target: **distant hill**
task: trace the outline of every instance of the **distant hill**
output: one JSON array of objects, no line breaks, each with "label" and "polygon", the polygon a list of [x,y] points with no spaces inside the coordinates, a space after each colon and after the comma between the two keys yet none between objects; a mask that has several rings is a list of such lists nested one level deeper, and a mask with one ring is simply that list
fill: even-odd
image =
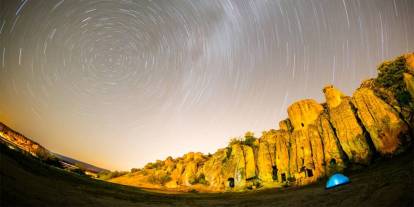
[{"label": "distant hill", "polygon": [[[136,169],[131,173],[112,179],[111,182],[141,187],[175,190],[180,191],[212,191],[216,192],[231,191],[242,191],[258,188],[308,185],[326,177],[336,172],[364,167],[371,164],[376,158],[394,156],[404,151],[412,144],[414,128],[414,54],[407,54],[381,64],[378,68],[378,77],[364,81],[358,89],[349,97],[333,86],[328,84],[323,90],[327,103],[319,103],[311,99],[299,100],[288,107],[288,118],[279,122],[279,129],[273,129],[266,131],[258,138],[249,132],[243,137],[232,139],[228,147],[218,150],[213,154],[205,155],[201,153],[190,152],[179,158],[169,157],[163,161],[159,160],[153,163],[149,163],[142,169]],[[298,83],[297,87],[303,87]]]},{"label": "distant hill", "polygon": [[[0,142],[2,142],[11,148],[29,154],[46,162],[65,169],[75,169],[79,168],[80,170],[94,174],[110,171],[87,163],[52,152],[47,149],[46,148],[23,135],[15,131],[4,124],[0,122]],[[61,164],[57,163],[61,161]]]}]

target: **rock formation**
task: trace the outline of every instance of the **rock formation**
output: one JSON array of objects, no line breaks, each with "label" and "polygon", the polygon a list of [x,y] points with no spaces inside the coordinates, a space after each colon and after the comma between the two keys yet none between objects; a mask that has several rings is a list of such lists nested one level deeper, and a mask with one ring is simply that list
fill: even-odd
[{"label": "rock formation", "polygon": [[[414,54],[408,54],[382,64],[378,69],[379,73],[378,78],[364,81],[351,97],[345,95],[338,89],[331,85],[326,86],[323,91],[327,102],[320,104],[313,100],[309,99],[298,101],[288,107],[288,118],[279,122],[279,130],[272,129],[263,133],[261,137],[257,139],[250,134],[238,140],[232,140],[228,148],[220,149],[212,155],[206,156],[199,153],[190,153],[181,158],[173,159],[163,162],[156,169],[146,170],[130,175],[131,179],[140,179],[162,172],[171,180],[166,186],[160,182],[153,184],[159,188],[174,188],[178,190],[223,191],[245,190],[260,187],[270,187],[286,185],[305,185],[316,181],[321,178],[343,170],[351,165],[369,165],[375,153],[380,156],[390,155],[402,152],[410,144],[413,135],[414,117],[413,113],[414,109]],[[141,182],[135,186],[148,186]],[[125,183],[116,178],[113,182]]]},{"label": "rock formation", "polygon": [[[200,153],[189,153],[180,158],[173,159],[169,158],[165,161],[160,161],[150,169],[146,167],[140,171],[128,174],[129,178],[144,181],[133,184],[140,187],[172,188],[179,190],[220,191],[240,191],[262,187],[270,187],[286,185],[305,185],[354,165],[367,165],[371,163],[374,154],[381,156],[396,154],[403,151],[411,143],[414,121],[413,117],[414,105],[414,54],[409,54],[384,63],[378,68],[379,74],[378,78],[364,81],[351,97],[345,95],[338,89],[331,85],[326,86],[323,91],[327,102],[320,104],[313,100],[309,99],[298,101],[288,107],[288,118],[279,122],[279,130],[272,129],[263,133],[261,137],[257,139],[247,132],[244,138],[232,140],[227,148],[219,149],[216,153],[206,156]],[[160,174],[165,177],[166,183],[161,179],[142,179]],[[128,184],[120,178],[116,178],[111,181]]]},{"label": "rock formation", "polygon": [[11,129],[2,123],[0,121],[0,137],[3,139],[0,139],[6,142],[12,146],[13,146],[20,149],[21,150],[41,159],[46,159],[52,156],[50,152],[45,148],[39,144],[27,138],[21,134]]},{"label": "rock formation", "polygon": [[355,106],[357,110],[357,114],[363,125],[368,132],[375,147],[378,152],[382,154],[392,154],[398,149],[401,144],[400,137],[407,133],[408,129],[407,125],[399,117],[392,107],[387,104],[375,95],[373,91],[369,89],[365,88],[360,88],[353,94],[352,102]]},{"label": "rock formation", "polygon": [[371,158],[371,152],[366,138],[362,127],[359,123],[350,100],[350,97],[347,97],[340,92],[339,90],[332,86],[328,86],[323,89],[327,102],[328,107],[327,108],[329,119],[333,127],[336,132],[336,135],[343,150],[349,159],[353,162],[363,164],[368,164]]}]

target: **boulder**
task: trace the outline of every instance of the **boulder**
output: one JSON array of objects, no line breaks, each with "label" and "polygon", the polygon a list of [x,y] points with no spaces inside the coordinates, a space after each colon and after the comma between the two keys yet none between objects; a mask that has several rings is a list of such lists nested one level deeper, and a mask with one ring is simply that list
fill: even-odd
[{"label": "boulder", "polygon": [[342,101],[343,98],[345,98],[345,96],[342,92],[337,89],[332,85],[327,85],[329,86],[324,87],[323,92],[325,94],[326,102],[329,108],[334,108],[340,105]]},{"label": "boulder", "polygon": [[291,123],[293,127],[293,130],[299,130],[305,128],[310,124],[314,124],[317,119],[319,115],[323,110],[323,109],[322,105],[317,103],[315,100],[310,99],[306,99],[294,103],[290,106],[288,108],[288,115]]}]

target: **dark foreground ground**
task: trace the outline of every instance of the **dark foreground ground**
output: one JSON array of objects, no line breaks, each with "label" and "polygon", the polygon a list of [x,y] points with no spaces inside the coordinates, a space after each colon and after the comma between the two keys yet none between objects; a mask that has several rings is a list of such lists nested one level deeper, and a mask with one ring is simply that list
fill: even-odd
[{"label": "dark foreground ground", "polygon": [[413,183],[414,169],[414,155],[413,150],[392,159],[378,161],[369,167],[359,172],[355,172],[350,175],[351,184],[328,190],[324,190],[324,182],[310,186],[300,188],[270,189],[256,192],[211,194],[163,194],[145,191],[136,188],[103,182],[63,171],[44,164],[32,158],[1,145],[0,150],[0,206],[178,206],[182,207],[187,206],[197,207],[203,206],[321,206],[414,206],[414,187]]}]

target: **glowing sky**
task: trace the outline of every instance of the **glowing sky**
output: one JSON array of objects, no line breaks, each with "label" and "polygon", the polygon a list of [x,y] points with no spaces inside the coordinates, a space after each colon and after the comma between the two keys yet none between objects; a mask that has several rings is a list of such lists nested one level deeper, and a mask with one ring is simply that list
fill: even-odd
[{"label": "glowing sky", "polygon": [[213,152],[218,148],[226,146],[230,137],[243,135],[248,129],[258,133],[278,126],[278,121],[285,118],[287,105],[297,100],[311,97],[323,103],[322,87],[331,82],[349,95],[362,80],[376,75],[375,66],[384,60],[414,50],[414,0],[273,0],[235,1],[219,0],[154,0],[150,1],[138,0],[46,0],[0,0],[0,121],[19,131],[53,151],[109,169],[128,169],[142,166],[147,162],[165,158],[169,155],[178,156],[190,151]]}]

